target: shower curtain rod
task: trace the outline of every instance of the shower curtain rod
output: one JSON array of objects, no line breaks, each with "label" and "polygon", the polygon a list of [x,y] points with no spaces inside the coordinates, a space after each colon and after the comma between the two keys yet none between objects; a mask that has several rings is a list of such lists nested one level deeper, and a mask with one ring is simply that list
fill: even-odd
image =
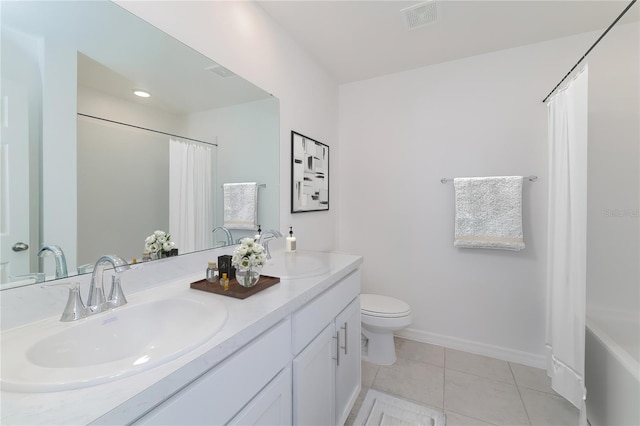
[{"label": "shower curtain rod", "polygon": [[626,13],[633,5],[638,0],[632,0],[630,3],[622,12],[611,24],[595,42],[578,61],[560,81],[552,90],[542,101],[544,104],[549,98],[558,88],[566,79],[578,66],[586,57],[591,51],[617,23]]},{"label": "shower curtain rod", "polygon": [[78,112],[77,115],[104,121],[112,123],[126,126],[143,130],[178,138],[211,145],[218,147],[218,143],[214,143],[195,139],[178,135],[173,134],[160,131],[130,124],[112,120],[100,117],[90,115]]}]

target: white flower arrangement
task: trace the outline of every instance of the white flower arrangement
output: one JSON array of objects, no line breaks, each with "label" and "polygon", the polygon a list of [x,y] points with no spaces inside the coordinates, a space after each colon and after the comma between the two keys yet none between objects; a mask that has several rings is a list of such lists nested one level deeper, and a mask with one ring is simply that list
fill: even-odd
[{"label": "white flower arrangement", "polygon": [[251,269],[264,266],[266,262],[266,256],[264,252],[264,248],[260,243],[255,242],[253,238],[243,238],[235,249],[232,258],[232,266],[239,268],[247,268]]},{"label": "white flower arrangement", "polygon": [[154,254],[163,253],[168,253],[174,248],[175,244],[173,241],[170,241],[170,235],[165,232],[160,230],[156,230],[156,231],[145,239],[145,249]]}]

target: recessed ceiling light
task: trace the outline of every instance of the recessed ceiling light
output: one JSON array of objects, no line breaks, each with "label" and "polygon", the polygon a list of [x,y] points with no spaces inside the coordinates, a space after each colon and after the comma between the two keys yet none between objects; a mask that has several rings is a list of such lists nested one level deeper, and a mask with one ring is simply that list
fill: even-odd
[{"label": "recessed ceiling light", "polygon": [[143,90],[138,89],[134,89],[133,92],[135,95],[141,97],[146,98],[150,97],[150,93],[147,92]]}]

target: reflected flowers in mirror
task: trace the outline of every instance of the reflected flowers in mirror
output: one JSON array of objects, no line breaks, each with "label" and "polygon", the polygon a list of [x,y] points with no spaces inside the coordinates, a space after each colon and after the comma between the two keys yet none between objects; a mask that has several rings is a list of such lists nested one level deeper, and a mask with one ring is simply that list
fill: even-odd
[{"label": "reflected flowers in mirror", "polygon": [[158,258],[170,256],[175,247],[175,243],[169,239],[171,236],[164,231],[156,230],[153,234],[149,235],[145,240],[145,250],[149,251],[151,258]]}]

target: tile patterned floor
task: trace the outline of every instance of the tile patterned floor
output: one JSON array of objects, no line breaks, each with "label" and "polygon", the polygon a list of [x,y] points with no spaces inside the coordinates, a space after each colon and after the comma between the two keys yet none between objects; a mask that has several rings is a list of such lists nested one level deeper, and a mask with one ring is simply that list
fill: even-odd
[{"label": "tile patterned floor", "polygon": [[395,338],[398,361],[393,366],[380,366],[362,361],[362,390],[346,424],[351,425],[369,388],[395,395],[427,406],[445,410],[447,426],[481,425],[521,426],[569,426],[578,424],[578,410],[551,389],[549,379],[544,370],[464,352],[400,338]]}]

